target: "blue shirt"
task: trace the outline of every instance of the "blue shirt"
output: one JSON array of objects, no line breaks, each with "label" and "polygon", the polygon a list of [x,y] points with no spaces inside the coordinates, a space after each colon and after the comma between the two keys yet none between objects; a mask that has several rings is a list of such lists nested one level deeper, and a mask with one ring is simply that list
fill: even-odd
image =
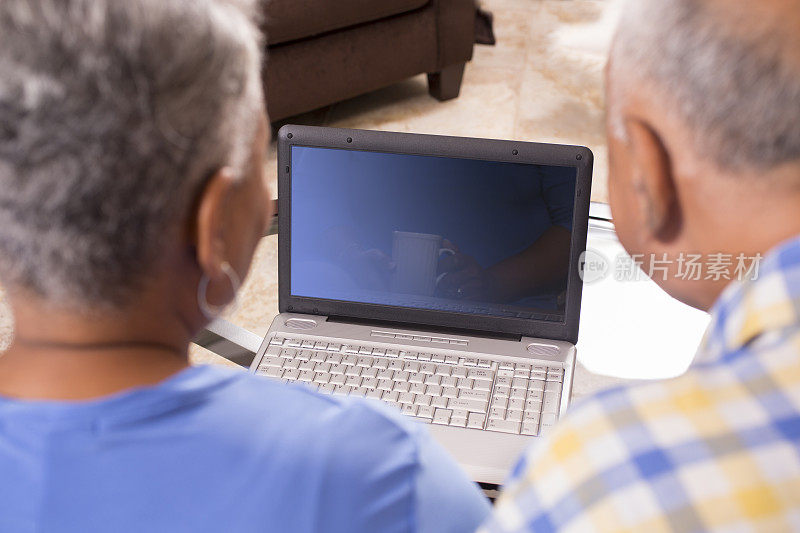
[{"label": "blue shirt", "polygon": [[227,369],[194,366],[154,386],[132,390],[98,400],[81,402],[19,401],[0,397],[0,531],[26,532],[71,531],[157,532],[344,531],[350,532],[473,531],[489,512],[487,500],[449,456],[432,439],[424,426],[375,401],[320,395],[300,385],[287,385]]}]

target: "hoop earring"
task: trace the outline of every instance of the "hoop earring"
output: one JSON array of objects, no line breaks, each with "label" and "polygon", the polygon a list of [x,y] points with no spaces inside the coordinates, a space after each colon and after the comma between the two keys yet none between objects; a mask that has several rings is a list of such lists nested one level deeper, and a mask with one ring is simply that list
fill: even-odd
[{"label": "hoop earring", "polygon": [[[199,308],[208,320],[214,320],[228,306],[227,304],[219,305],[212,305],[207,300],[207,290],[210,278],[204,273],[198,286],[198,292],[197,297]],[[238,292],[241,284],[238,276],[234,270],[228,262],[222,262],[221,268],[228,278],[234,295],[233,302],[233,307],[236,307],[238,303]]]}]

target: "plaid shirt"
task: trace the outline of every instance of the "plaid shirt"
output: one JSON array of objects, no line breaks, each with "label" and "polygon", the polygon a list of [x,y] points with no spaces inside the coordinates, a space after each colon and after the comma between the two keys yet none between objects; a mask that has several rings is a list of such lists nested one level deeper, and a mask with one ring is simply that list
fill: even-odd
[{"label": "plaid shirt", "polygon": [[757,280],[731,283],[714,306],[710,326],[690,371],[677,378],[610,390],[578,403],[547,438],[541,440],[525,454],[511,475],[508,487],[497,503],[495,514],[479,531],[647,531],[800,531],[800,236],[781,245],[763,259]]}]

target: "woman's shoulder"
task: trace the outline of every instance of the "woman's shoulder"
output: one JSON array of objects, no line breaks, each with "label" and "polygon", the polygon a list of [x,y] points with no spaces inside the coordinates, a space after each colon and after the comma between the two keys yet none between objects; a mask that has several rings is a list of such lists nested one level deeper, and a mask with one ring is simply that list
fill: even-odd
[{"label": "woman's shoulder", "polygon": [[309,440],[322,440],[324,445],[332,447],[346,444],[351,451],[361,445],[406,448],[411,454],[424,429],[406,418],[395,409],[379,401],[347,396],[322,394],[308,385],[300,383],[288,383],[228,369],[209,368],[205,371],[216,374],[225,385],[209,392],[206,407],[217,414],[234,431],[244,431],[251,437],[261,435],[262,442],[276,441],[305,443],[303,447],[310,447]]}]

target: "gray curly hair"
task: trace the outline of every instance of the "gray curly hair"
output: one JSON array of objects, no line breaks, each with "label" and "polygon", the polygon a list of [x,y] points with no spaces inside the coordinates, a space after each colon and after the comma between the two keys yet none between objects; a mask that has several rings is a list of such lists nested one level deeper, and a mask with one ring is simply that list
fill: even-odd
[{"label": "gray curly hair", "polygon": [[50,302],[70,306],[99,304],[124,305],[140,286],[161,251],[171,224],[185,217],[204,180],[224,165],[244,172],[264,99],[260,80],[261,48],[254,3],[240,0],[3,0],[0,4],[0,280],[12,287],[21,287]]}]

